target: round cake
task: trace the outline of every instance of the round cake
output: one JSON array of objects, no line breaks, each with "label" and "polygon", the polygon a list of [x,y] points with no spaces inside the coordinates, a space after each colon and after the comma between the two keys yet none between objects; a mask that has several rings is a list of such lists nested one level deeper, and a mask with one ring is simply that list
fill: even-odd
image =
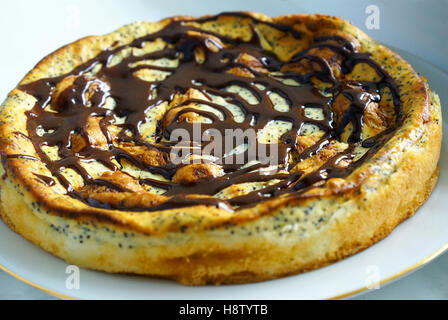
[{"label": "round cake", "polygon": [[272,18],[252,12],[235,12],[203,17],[175,17],[156,22],[139,22],[124,27],[108,35],[85,38],[64,47],[44,58],[9,95],[0,110],[1,197],[0,216],[10,228],[47,251],[77,266],[114,273],[138,274],[172,279],[188,285],[246,283],[284,277],[324,266],[359,252],[387,236],[400,223],[414,214],[430,195],[437,182],[442,130],[440,101],[427,84],[405,60],[343,19],[331,16],[298,14]]}]

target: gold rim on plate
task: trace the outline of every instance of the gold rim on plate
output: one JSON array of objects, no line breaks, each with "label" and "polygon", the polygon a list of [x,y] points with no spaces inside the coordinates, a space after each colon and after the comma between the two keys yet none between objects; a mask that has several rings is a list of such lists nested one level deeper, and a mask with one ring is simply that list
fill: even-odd
[{"label": "gold rim on plate", "polygon": [[[429,263],[435,259],[440,256],[446,251],[448,250],[448,243],[447,243],[432,254],[413,265],[399,272],[380,281],[371,285],[375,287],[386,285],[395,280],[398,280],[398,278],[402,277],[409,273],[418,269]],[[326,299],[329,300],[338,300],[343,299],[357,295],[366,291],[371,290],[366,286],[365,286],[358,289]]]},{"label": "gold rim on plate", "polygon": [[80,299],[74,297],[63,294],[60,293],[44,287],[31,281],[26,279],[12,271],[0,264],[0,269],[18,280],[28,285],[46,293],[55,297],[59,298],[63,300],[78,300]]},{"label": "gold rim on plate", "polygon": [[[384,279],[373,285],[376,286],[383,286],[427,264],[443,254],[444,252],[448,250],[448,243],[447,243],[432,254],[413,265],[395,274]],[[55,297],[65,300],[80,300],[80,299],[60,293],[44,287],[31,281],[26,279],[12,271],[0,264],[0,269],[13,277],[26,284],[44,292]],[[337,300],[344,299],[349,297],[354,296],[369,290],[368,286],[365,286],[358,289],[354,290],[332,297],[325,299],[328,300]]]}]

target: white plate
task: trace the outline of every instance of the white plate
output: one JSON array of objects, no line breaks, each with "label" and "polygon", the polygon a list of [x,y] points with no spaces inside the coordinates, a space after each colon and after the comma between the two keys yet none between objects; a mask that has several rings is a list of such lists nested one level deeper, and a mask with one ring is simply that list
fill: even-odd
[{"label": "white plate", "polygon": [[[401,224],[389,237],[361,253],[342,261],[312,272],[277,280],[254,284],[225,286],[186,287],[170,281],[150,279],[143,277],[120,275],[114,275],[86,270],[80,271],[80,290],[71,290],[66,287],[67,276],[66,272],[67,264],[30,243],[7,228],[4,224],[0,223],[0,267],[25,282],[54,295],[64,298],[97,299],[271,299],[320,299],[348,297],[363,292],[372,281],[379,281],[384,284],[396,279],[422,266],[448,249],[448,216],[446,212],[448,205],[448,178],[448,139],[445,131],[440,167],[441,175],[438,186],[430,198],[414,217]],[[443,104],[448,102],[448,74],[429,63],[411,54],[398,50],[422,75],[427,78],[431,88],[439,94]]]}]

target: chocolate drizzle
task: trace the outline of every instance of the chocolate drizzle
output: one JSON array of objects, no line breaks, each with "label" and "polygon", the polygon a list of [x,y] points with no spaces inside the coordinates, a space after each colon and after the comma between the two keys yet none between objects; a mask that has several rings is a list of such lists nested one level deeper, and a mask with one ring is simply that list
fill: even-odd
[{"label": "chocolate drizzle", "polygon": [[[217,20],[224,16],[236,16],[251,20],[252,38],[248,41],[228,37],[196,27],[183,21],[173,21],[160,31],[135,40],[130,44],[101,52],[98,56],[60,77],[39,80],[19,88],[37,99],[36,105],[27,114],[28,137],[33,143],[40,159],[67,190],[68,194],[94,207],[138,211],[152,211],[200,205],[208,205],[227,209],[244,208],[283,194],[299,194],[332,178],[346,178],[386,141],[398,124],[401,113],[399,90],[390,75],[366,53],[358,53],[352,43],[339,36],[317,37],[309,48],[296,54],[288,61],[281,61],[274,54],[263,49],[261,36],[255,26],[265,24],[299,40],[302,34],[290,27],[261,21],[242,13],[225,13],[220,15],[195,21],[199,24]],[[193,124],[186,121],[180,121],[181,116],[192,112],[211,120],[201,125],[201,135],[211,129],[218,130],[224,137],[226,128],[235,128],[261,130],[274,120],[291,123],[291,129],[281,137],[279,143],[264,146],[279,149],[278,169],[290,172],[294,165],[317,154],[334,140],[338,140],[348,124],[352,124],[353,130],[348,140],[349,148],[333,157],[317,170],[306,175],[302,172],[278,173],[270,176],[259,172],[263,165],[248,166],[231,164],[224,158],[224,149],[217,153],[224,175],[212,180],[201,180],[193,184],[186,185],[143,178],[139,183],[166,190],[167,201],[159,206],[133,208],[103,203],[83,195],[74,188],[61,172],[65,168],[72,168],[89,184],[104,186],[116,192],[130,192],[126,188],[102,179],[93,179],[83,166],[82,162],[99,161],[112,171],[121,170],[117,165],[123,158],[142,170],[160,175],[170,181],[182,166],[171,163],[157,166],[150,166],[120,147],[119,143],[129,143],[162,153],[167,157],[175,148],[169,140],[174,129],[186,129],[193,137]],[[162,118],[155,134],[157,143],[148,143],[141,134],[141,126],[145,123],[147,111],[165,102],[171,102],[176,94],[184,94],[190,89],[195,89],[208,97],[217,96],[238,107],[244,115],[243,122],[236,122],[233,114],[225,107],[208,100],[189,99],[169,110],[179,110],[173,119]],[[369,103],[381,101],[380,90],[389,88],[396,107],[396,125],[376,137],[363,141],[362,132],[364,111]],[[337,79],[328,61],[312,53],[313,49],[329,49],[342,58],[341,71],[345,74],[350,73],[358,63],[365,63],[375,70],[380,78],[378,82],[356,82],[362,92]],[[279,182],[248,194],[224,201],[212,196],[232,185],[251,182],[266,182],[272,180]],[[313,124],[326,133],[321,140],[292,159],[290,154],[296,149],[297,137],[302,136],[304,123]],[[145,44],[161,38],[167,45],[161,50],[139,56],[132,54],[110,67],[111,58],[127,48],[143,48]],[[108,148],[98,148],[89,139],[87,131],[89,118],[100,118],[99,125],[107,141]],[[352,103],[340,122],[336,125],[332,105],[337,94],[343,94]],[[144,81],[135,74],[142,70],[162,71],[170,75],[159,81]],[[284,71],[286,67],[303,61],[320,66],[307,73]],[[259,101],[251,105],[239,95],[225,89],[233,85],[246,89]],[[280,95],[289,105],[289,112],[277,111],[269,96],[272,92]],[[115,122],[115,117],[125,118],[115,142],[106,128]],[[180,61],[177,67],[164,67],[141,62],[164,58]],[[80,134],[89,145],[76,153],[72,148],[72,134]],[[52,96],[60,82],[73,75],[76,79],[54,100]],[[238,61],[242,53],[256,58],[261,65],[254,68]],[[305,108],[321,109],[325,119],[317,120],[306,117]],[[58,147],[60,160],[51,160],[43,150],[43,146]],[[353,162],[355,146],[361,144],[371,149],[360,159]],[[325,95],[312,85],[313,77],[330,86]],[[218,111],[222,117],[210,112],[187,106],[192,104],[206,105]],[[228,72],[234,68],[247,71],[252,77],[245,77]],[[191,148],[206,148],[208,141],[192,141]],[[116,104],[113,110],[104,107],[108,98],[112,98]],[[49,186],[54,185],[51,178],[35,175]],[[100,65],[99,71],[92,78],[86,75]],[[204,61],[196,61],[197,51],[204,53]],[[284,84],[286,79],[295,80],[300,86]],[[342,161],[350,161],[349,166],[342,168],[337,165]],[[8,157],[31,159],[31,157],[17,155]]]}]

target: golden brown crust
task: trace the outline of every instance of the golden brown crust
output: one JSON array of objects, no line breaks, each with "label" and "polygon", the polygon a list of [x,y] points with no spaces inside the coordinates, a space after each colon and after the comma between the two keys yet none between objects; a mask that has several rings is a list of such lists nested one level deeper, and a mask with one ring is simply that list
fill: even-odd
[{"label": "golden brown crust", "polygon": [[[328,34],[339,34],[351,39],[361,49],[372,53],[374,59],[383,65],[400,86],[406,120],[390,141],[345,180],[331,180],[323,186],[311,189],[298,199],[280,198],[265,202],[255,207],[233,213],[221,209],[202,206],[148,213],[137,213],[93,208],[47,186],[37,179],[35,173],[48,175],[48,169],[41,163],[32,159],[5,159],[2,166],[7,178],[0,181],[1,193],[0,216],[11,228],[39,246],[71,263],[84,267],[112,272],[133,273],[171,278],[185,284],[198,285],[208,283],[241,283],[271,279],[317,268],[365,249],[386,236],[401,222],[412,215],[431,193],[437,180],[437,164],[440,153],[442,126],[440,104],[435,95],[431,97],[428,86],[406,62],[395,53],[375,42],[359,30],[342,19],[320,15],[290,15],[272,18],[259,14],[249,13],[260,20],[290,25],[305,35],[305,39]],[[41,61],[21,82],[28,83],[38,79],[60,75],[87,61],[103,50],[130,42],[134,39],[160,29],[171,20],[167,19],[159,23],[135,23],[105,37],[89,37],[62,48]],[[36,157],[33,145],[17,131],[26,135],[26,119],[24,112],[32,107],[34,99],[16,88],[3,105],[0,117],[0,151],[4,155],[24,154]],[[115,194],[105,190],[96,194],[98,200],[124,202],[131,206],[138,204],[155,204],[163,202],[164,196],[151,195],[124,176],[102,176],[106,180],[111,180],[125,187],[130,193]],[[372,104],[369,108],[367,124],[372,135],[382,131],[390,120],[388,115],[376,112],[377,105]],[[197,168],[190,166],[185,169],[195,171],[199,174],[179,173],[178,182],[190,183],[190,178],[200,179],[219,176],[220,172],[213,167]],[[165,161],[158,153],[146,159],[147,152],[131,146],[129,152],[142,155],[142,160],[151,166]],[[95,145],[107,143],[98,129],[97,117],[90,126]],[[323,161],[331,156],[332,149],[344,146],[330,146],[312,162]],[[288,44],[281,41],[271,50],[283,57],[291,54],[280,50]],[[242,63],[257,69],[256,62],[247,57],[239,57]],[[83,148],[83,136],[73,136],[78,150]],[[336,73],[337,58],[329,57]],[[310,144],[305,139],[299,146],[304,149]],[[171,19],[189,19],[184,16]],[[310,65],[297,68],[314,68]],[[234,72],[246,72],[242,69]]]}]

